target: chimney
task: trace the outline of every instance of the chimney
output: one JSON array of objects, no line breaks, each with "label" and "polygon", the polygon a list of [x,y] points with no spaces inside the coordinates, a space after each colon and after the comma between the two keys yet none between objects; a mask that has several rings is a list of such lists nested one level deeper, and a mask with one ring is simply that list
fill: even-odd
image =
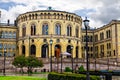
[{"label": "chimney", "polygon": [[14,26],[18,27],[17,26],[17,22],[18,21],[14,20]]},{"label": "chimney", "polygon": [[10,20],[8,18],[7,25],[8,27],[10,24]]}]

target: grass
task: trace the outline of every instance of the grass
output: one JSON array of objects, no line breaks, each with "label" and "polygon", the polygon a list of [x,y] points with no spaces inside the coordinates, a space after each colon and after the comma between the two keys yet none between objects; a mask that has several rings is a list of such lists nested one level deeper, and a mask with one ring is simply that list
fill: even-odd
[{"label": "grass", "polygon": [[28,76],[0,76],[0,80],[48,80],[45,78],[34,77]]}]

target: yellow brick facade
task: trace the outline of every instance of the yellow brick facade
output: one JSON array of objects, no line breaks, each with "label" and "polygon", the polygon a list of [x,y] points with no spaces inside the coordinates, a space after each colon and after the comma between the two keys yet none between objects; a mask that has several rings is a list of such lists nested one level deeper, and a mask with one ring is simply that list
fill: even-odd
[{"label": "yellow brick facade", "polygon": [[0,56],[4,56],[4,52],[6,56],[11,57],[17,55],[16,48],[16,34],[17,28],[15,26],[1,25],[0,26]]},{"label": "yellow brick facade", "polygon": [[[91,42],[88,41],[88,47],[90,48],[92,45],[93,49],[92,54],[89,50],[88,54],[89,53],[91,58],[96,58],[94,57],[101,58],[109,58],[107,57],[112,58],[116,58],[120,56],[120,43],[119,45],[120,41],[120,21],[114,20],[109,23],[110,24],[105,25],[102,27],[95,29],[89,29],[88,32],[88,36],[92,36],[90,35],[93,34],[92,37],[93,35],[93,41]],[[82,42],[83,40],[82,45],[82,54],[84,58],[85,48],[84,50],[85,45],[84,42],[85,44],[84,38],[85,34],[85,30],[83,28],[82,33],[82,39],[83,37]]]},{"label": "yellow brick facade", "polygon": [[[35,11],[29,12],[22,14],[17,17],[16,22],[17,22],[15,26],[7,25],[1,25],[0,28],[0,54],[2,57],[5,50],[5,49],[8,51],[6,51],[9,57],[9,54],[16,55],[23,55],[28,56],[33,55],[37,57],[45,58],[49,58],[52,50],[52,56],[56,57],[56,49],[57,47],[60,51],[60,53],[64,52],[68,52],[71,53],[74,58],[85,58],[85,31],[86,30],[82,29],[82,18],[76,14],[63,11],[49,10],[42,10],[38,11]],[[109,57],[111,58],[115,58],[120,56],[120,21],[116,20],[113,20],[108,24],[96,29],[89,29],[88,32],[88,44],[89,50],[88,48],[89,57],[92,58],[96,58],[94,57],[101,58],[105,58]],[[50,42],[48,41],[53,40],[52,49],[51,51],[51,49]],[[10,38],[9,36],[9,32],[13,37]],[[13,48],[8,48],[10,47],[8,46],[13,46]],[[3,47],[7,45],[8,47],[6,48]],[[70,48],[73,46],[73,49]],[[8,37],[4,37],[7,36],[8,36]]]},{"label": "yellow brick facade", "polygon": [[[65,12],[59,11],[52,11],[47,10],[43,11],[29,12],[21,15],[17,18],[18,24],[19,36],[18,41],[19,53],[21,56],[24,52],[25,56],[27,56],[32,55],[32,51],[33,51],[35,56],[37,57],[41,57],[45,58],[49,57],[51,53],[50,40],[51,39],[53,40],[52,49],[52,56],[55,56],[55,52],[56,48],[54,47],[59,47],[61,54],[62,52],[66,52],[68,51],[67,50],[71,49],[71,46],[73,46],[73,50],[71,50],[67,52],[71,53],[73,57],[77,57],[81,58],[82,57],[80,53],[81,51],[81,42],[80,37],[81,39],[81,33],[82,21],[81,17],[78,16],[72,13]],[[47,24],[48,28],[48,32],[47,34],[43,34],[43,25],[46,24]],[[56,34],[56,24],[60,24],[60,35]],[[31,25],[34,24],[35,24],[35,34],[33,35],[31,35]],[[25,25],[26,29],[26,33],[24,37],[23,34],[23,25]],[[67,26],[71,26],[71,28],[69,32],[68,30],[68,34],[71,33],[69,34],[71,35],[67,35]],[[32,45],[35,46],[35,52],[32,50],[30,50]],[[24,45],[25,52],[23,51],[22,53],[23,47]],[[76,28],[78,29],[78,33],[76,33]],[[47,50],[45,46],[46,44],[47,48]]]}]

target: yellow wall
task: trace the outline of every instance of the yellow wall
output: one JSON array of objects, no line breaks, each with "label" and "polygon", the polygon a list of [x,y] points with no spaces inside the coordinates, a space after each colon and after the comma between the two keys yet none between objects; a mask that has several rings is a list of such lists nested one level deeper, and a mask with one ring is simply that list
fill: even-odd
[{"label": "yellow wall", "polygon": [[[68,45],[72,45],[73,47],[73,52],[72,50],[73,56],[74,57],[76,56],[75,52],[76,54],[76,49],[75,49],[78,45],[79,49],[79,58],[81,58],[81,43],[80,39],[81,37],[81,33],[82,21],[80,17],[72,13],[61,12],[55,11],[45,11],[43,12],[39,11],[41,12],[37,11],[39,12],[34,12],[26,13],[21,15],[17,18],[18,20],[19,37],[18,39],[19,53],[21,56],[22,52],[22,45],[26,45],[25,46],[26,50],[25,55],[28,56],[29,56],[29,45],[30,47],[33,44],[35,45],[36,47],[36,57],[41,57],[41,48],[43,44],[47,44],[43,42],[43,39],[46,39],[49,46],[49,55],[50,57],[50,52],[51,50],[49,42],[50,38],[51,39],[53,40],[52,51],[52,56],[54,56],[55,50],[55,45],[59,44],[61,47],[61,52],[66,52],[66,49]],[[29,19],[25,21],[20,19],[23,19],[21,18],[25,16],[29,17],[29,14],[42,14],[40,13],[45,14],[46,14],[50,13],[51,15],[49,20],[48,17],[41,18],[41,16],[38,16],[37,19],[28,20],[30,19],[28,18],[26,19]],[[61,35],[55,35],[55,25],[56,23],[60,23],[61,25]],[[42,35],[42,26],[44,23],[48,23],[48,35]],[[36,35],[32,36],[31,35],[30,33],[31,29],[30,27],[33,22],[36,26]],[[72,28],[72,36],[66,36],[67,34],[67,25],[69,25],[70,24]],[[26,27],[26,36],[24,37],[22,37],[22,28],[25,23]],[[79,36],[78,39],[75,35],[75,30],[78,25],[79,31]],[[56,13],[56,14],[60,13],[58,14],[63,14],[63,18],[62,20],[60,15],[58,19],[58,15],[54,20],[54,15],[52,15]],[[72,17],[73,15],[73,21],[72,19],[68,20],[66,20],[66,15],[70,15]],[[58,44],[56,41],[58,38],[60,41]],[[68,40],[71,40],[71,43],[68,43]],[[31,40],[33,39],[34,39],[34,44]],[[30,38],[30,45],[29,44],[29,36]],[[76,17],[76,21],[75,19]],[[23,43],[24,40],[24,44]]]}]

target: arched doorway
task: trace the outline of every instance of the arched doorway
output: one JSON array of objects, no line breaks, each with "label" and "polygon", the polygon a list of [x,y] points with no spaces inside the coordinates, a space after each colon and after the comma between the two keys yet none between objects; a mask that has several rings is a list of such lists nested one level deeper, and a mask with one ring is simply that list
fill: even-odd
[{"label": "arched doorway", "polygon": [[26,46],[22,45],[22,55],[25,55],[25,47]]},{"label": "arched doorway", "polygon": [[30,48],[31,52],[30,55],[34,55],[35,57],[36,53],[36,46],[35,45],[31,45],[31,50]]},{"label": "arched doorway", "polygon": [[43,44],[45,45],[42,45],[41,50],[41,57],[43,58],[47,58],[49,55],[48,45],[47,44]]},{"label": "arched doorway", "polygon": [[[71,54],[72,56],[72,50],[71,45],[68,45],[67,48],[67,52]],[[71,56],[67,56],[67,58],[71,58]]]},{"label": "arched doorway", "polygon": [[55,57],[59,57],[61,52],[61,47],[58,43],[56,46],[55,44],[55,54],[54,55]]}]

